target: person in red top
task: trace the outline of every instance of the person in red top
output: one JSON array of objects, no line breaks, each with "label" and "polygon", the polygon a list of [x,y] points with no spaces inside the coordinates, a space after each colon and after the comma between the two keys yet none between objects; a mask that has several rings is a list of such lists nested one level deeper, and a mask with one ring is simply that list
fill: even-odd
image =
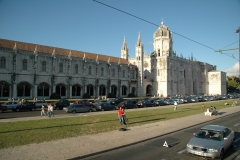
[{"label": "person in red top", "polygon": [[118,114],[119,120],[121,125],[126,125],[125,118],[125,114],[124,109],[120,106],[118,110]]},{"label": "person in red top", "polygon": [[121,126],[122,124],[122,119],[123,121],[122,117],[122,113],[123,115],[122,111],[122,107],[120,106],[118,110],[118,115]]}]

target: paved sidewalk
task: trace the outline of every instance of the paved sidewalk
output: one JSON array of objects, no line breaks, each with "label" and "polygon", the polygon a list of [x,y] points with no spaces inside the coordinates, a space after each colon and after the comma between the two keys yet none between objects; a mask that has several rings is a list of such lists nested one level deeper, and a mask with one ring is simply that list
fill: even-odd
[{"label": "paved sidewalk", "polygon": [[175,119],[148,124],[140,126],[132,127],[127,131],[114,131],[92,135],[81,136],[77,137],[58,140],[57,141],[45,142],[37,144],[33,144],[10,148],[0,150],[0,159],[7,159],[16,160],[14,159],[23,160],[33,160],[31,159],[41,160],[45,159],[58,160],[69,159],[107,150],[108,150],[122,146],[131,144],[151,138],[187,128],[191,126],[226,116],[240,112],[240,107],[231,107],[219,110],[219,116],[204,116],[203,113]]}]

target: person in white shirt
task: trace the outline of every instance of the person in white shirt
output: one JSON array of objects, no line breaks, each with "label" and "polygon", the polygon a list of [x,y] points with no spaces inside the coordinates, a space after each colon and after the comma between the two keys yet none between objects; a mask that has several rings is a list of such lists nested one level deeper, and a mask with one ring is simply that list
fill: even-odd
[{"label": "person in white shirt", "polygon": [[178,105],[176,101],[174,101],[174,111],[177,110],[177,105]]},{"label": "person in white shirt", "polygon": [[50,103],[50,109],[51,115],[50,116],[54,117],[53,108],[53,107]]}]

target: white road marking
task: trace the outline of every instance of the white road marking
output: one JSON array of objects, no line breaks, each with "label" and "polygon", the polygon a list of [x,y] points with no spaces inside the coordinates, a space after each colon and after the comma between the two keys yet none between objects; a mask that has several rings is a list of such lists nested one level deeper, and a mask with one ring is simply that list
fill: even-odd
[{"label": "white road marking", "polygon": [[238,142],[236,141],[240,140],[240,138],[237,139],[233,142]]},{"label": "white road marking", "polygon": [[181,154],[187,150],[188,149],[186,149],[179,151],[178,154]]}]

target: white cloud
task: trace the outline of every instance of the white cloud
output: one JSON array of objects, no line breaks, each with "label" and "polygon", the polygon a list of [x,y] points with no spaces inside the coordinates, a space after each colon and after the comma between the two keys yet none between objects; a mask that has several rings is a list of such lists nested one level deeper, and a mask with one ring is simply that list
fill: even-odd
[{"label": "white cloud", "polygon": [[240,71],[239,68],[240,64],[238,61],[234,66],[230,68],[225,71],[228,77],[229,76],[239,76],[240,75]]}]

